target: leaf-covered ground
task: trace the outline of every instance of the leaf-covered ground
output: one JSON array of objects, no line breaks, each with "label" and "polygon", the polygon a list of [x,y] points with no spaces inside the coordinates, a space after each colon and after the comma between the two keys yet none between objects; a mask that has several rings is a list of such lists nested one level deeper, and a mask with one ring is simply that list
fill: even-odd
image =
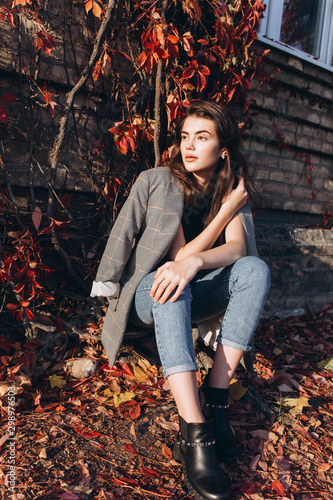
[{"label": "leaf-covered ground", "polygon": [[[181,466],[172,458],[172,449],[177,429],[177,412],[166,383],[162,377],[158,361],[150,352],[140,348],[140,340],[125,343],[113,371],[109,367],[99,340],[80,337],[69,342],[59,353],[55,362],[46,361],[42,351],[46,348],[17,334],[12,340],[5,336],[0,340],[1,356],[0,384],[1,420],[0,498],[13,500],[30,499],[96,500],[157,499],[190,499],[183,482]],[[262,320],[256,336],[254,375],[240,369],[232,386],[232,402],[230,417],[239,442],[239,458],[236,465],[225,469],[232,500],[252,500],[269,499],[286,500],[333,499],[333,306],[325,306],[320,313],[283,320]],[[15,386],[16,408],[15,451],[16,481],[15,492],[10,491],[9,459],[8,392]],[[98,363],[97,371],[85,380],[74,379],[68,369],[68,359],[89,357]],[[80,329],[95,335],[100,334],[100,324],[81,320]],[[203,367],[198,374],[198,384],[206,374]]]}]

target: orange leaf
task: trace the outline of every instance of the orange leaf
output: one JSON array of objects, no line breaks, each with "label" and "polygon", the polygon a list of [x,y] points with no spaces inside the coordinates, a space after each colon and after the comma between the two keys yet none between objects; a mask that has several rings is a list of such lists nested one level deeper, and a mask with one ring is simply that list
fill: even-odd
[{"label": "orange leaf", "polygon": [[101,70],[101,61],[98,61],[95,65],[93,73],[93,78],[95,82],[99,77]]},{"label": "orange leaf", "polygon": [[31,0],[13,0],[12,4],[12,8],[18,5],[26,6],[27,5],[31,5]]},{"label": "orange leaf", "polygon": [[142,472],[147,476],[151,477],[155,476],[159,477],[160,474],[153,470],[148,468],[141,468],[141,472]]},{"label": "orange leaf", "polygon": [[34,319],[34,315],[32,311],[30,309],[26,308],[24,308],[26,314],[28,319]]},{"label": "orange leaf", "polygon": [[134,420],[138,418],[141,412],[140,404],[137,404],[137,405],[131,408],[129,412],[131,418]]},{"label": "orange leaf", "polygon": [[171,451],[170,448],[163,444],[162,445],[162,452],[164,456],[170,459],[172,459],[173,456]]},{"label": "orange leaf", "polygon": [[80,427],[73,426],[74,430],[80,434],[87,437],[97,437],[102,435],[102,434],[96,431],[92,431],[85,427],[82,429],[78,428]]},{"label": "orange leaf", "polygon": [[283,486],[279,480],[277,480],[271,484],[272,489],[278,493],[279,495],[283,496],[285,491]]},{"label": "orange leaf", "polygon": [[88,14],[89,11],[93,11],[92,12],[95,17],[101,18],[102,10],[102,9],[97,1],[93,0],[87,0],[85,4],[85,9]]}]

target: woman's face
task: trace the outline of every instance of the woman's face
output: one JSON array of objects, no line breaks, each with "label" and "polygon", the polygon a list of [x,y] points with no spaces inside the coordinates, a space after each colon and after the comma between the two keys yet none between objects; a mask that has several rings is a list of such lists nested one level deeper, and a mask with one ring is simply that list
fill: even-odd
[{"label": "woman's face", "polygon": [[182,128],[180,150],[184,166],[188,172],[192,172],[200,186],[206,187],[212,179],[217,165],[225,148],[221,147],[219,139],[217,135],[214,122],[208,119],[195,116],[188,116],[185,120]]}]

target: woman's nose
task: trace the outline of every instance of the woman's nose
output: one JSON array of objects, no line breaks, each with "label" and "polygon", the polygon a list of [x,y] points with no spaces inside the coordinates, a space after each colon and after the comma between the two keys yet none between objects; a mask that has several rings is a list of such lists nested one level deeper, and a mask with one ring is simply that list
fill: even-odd
[{"label": "woman's nose", "polygon": [[189,139],[187,142],[186,147],[187,150],[192,150],[194,149],[194,145],[193,141]]}]

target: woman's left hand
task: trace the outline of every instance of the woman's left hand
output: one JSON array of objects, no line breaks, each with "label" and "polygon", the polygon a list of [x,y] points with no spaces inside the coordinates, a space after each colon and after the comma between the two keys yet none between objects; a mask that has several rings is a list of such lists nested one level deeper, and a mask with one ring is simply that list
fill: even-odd
[{"label": "woman's left hand", "polygon": [[175,302],[181,294],[182,292],[196,274],[200,268],[200,259],[193,255],[178,261],[171,261],[167,262],[162,266],[158,268],[153,280],[155,280],[150,292],[150,296],[153,297],[154,302],[159,302],[163,305],[173,292],[170,302]]}]

